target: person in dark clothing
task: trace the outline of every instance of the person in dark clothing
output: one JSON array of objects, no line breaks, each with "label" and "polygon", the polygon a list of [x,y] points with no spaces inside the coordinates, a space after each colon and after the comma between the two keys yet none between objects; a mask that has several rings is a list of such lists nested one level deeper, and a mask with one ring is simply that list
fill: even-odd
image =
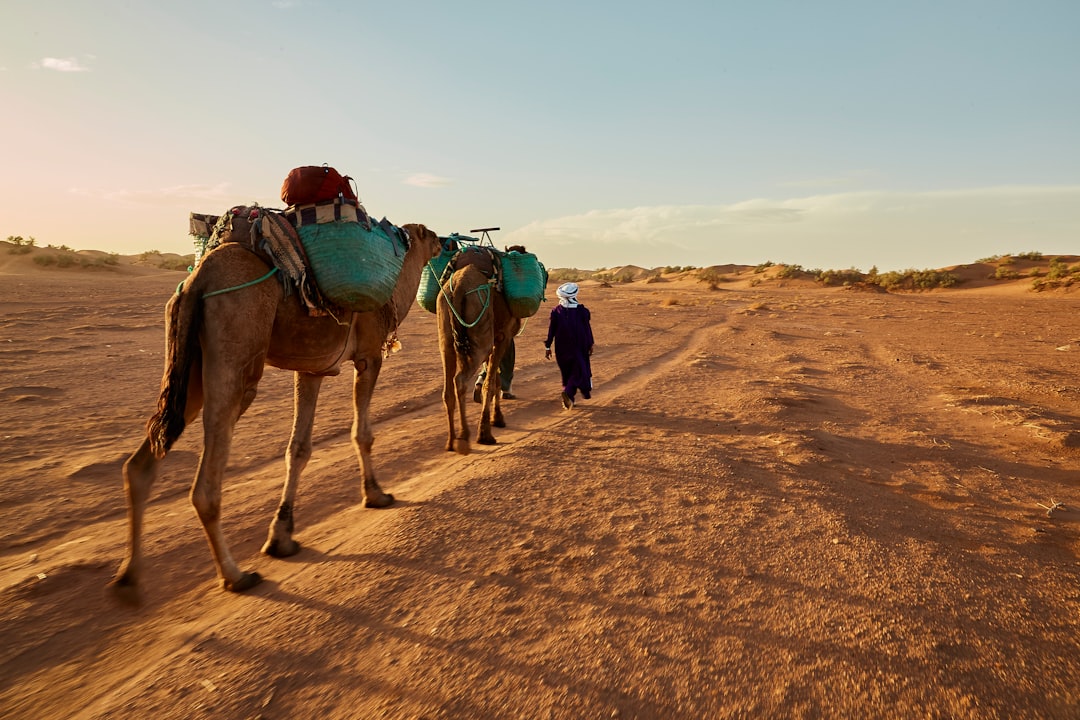
[{"label": "person in dark clothing", "polygon": [[571,282],[561,285],[556,292],[560,303],[551,310],[547,337],[545,341],[545,358],[551,359],[553,342],[555,359],[560,369],[563,388],[560,396],[564,409],[571,410],[576,398],[576,394],[579,390],[585,400],[590,398],[592,389],[591,358],[594,342],[591,326],[591,315],[589,310],[577,301],[578,285]]},{"label": "person in dark clothing", "polygon": [[[499,375],[501,395],[502,399],[517,399],[511,391],[516,357],[515,341],[512,339],[499,365]],[[481,368],[474,387],[473,400],[478,403],[482,402],[482,387],[487,371],[487,367],[485,363]]]}]

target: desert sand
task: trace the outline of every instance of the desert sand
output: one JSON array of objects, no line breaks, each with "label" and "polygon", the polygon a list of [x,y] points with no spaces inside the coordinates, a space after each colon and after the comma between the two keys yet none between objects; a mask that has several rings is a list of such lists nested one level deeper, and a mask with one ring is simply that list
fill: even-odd
[{"label": "desert sand", "polygon": [[583,279],[580,300],[592,310],[596,338],[594,399],[561,409],[557,367],[542,355],[553,291],[519,338],[517,375],[498,444],[461,456],[446,452],[435,317],[416,305],[400,330],[403,350],[387,359],[373,400],[378,478],[399,501],[385,511],[360,508],[358,470],[349,440],[351,379],[347,373],[324,383],[315,429],[315,453],[303,477],[295,516],[302,553],[280,561],[259,554],[280,493],[292,405],[292,375],[268,369],[254,404],[237,426],[224,498],[225,528],[238,561],[267,579],[244,595],[223,592],[187,494],[200,450],[201,426],[190,427],[166,460],[147,515],[148,576],[140,606],[121,605],[106,588],[123,555],[126,523],[120,465],[138,445],[156,399],[164,359],[163,306],[184,274],[148,263],[59,268],[0,253],[0,509],[4,530],[0,553],[0,718],[73,718],[1080,718],[1080,333],[1077,296],[1069,287],[1034,293],[1029,279],[988,280],[985,264],[955,269],[968,281],[927,292],[880,292],[739,271],[711,286],[682,271],[626,283]]}]

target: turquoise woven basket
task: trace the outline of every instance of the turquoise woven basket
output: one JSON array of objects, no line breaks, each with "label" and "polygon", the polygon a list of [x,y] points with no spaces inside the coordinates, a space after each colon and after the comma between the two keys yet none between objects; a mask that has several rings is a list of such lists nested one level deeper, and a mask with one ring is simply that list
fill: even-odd
[{"label": "turquoise woven basket", "polygon": [[445,269],[457,251],[444,249],[441,253],[430,261],[425,267],[422,273],[416,296],[417,302],[422,308],[431,313],[436,313],[438,297],[441,289],[440,279]]},{"label": "turquoise woven basket", "polygon": [[544,293],[548,278],[547,271],[534,254],[511,251],[502,255],[501,259],[504,293],[512,314],[518,318],[527,318],[535,314],[544,298]]},{"label": "turquoise woven basket", "polygon": [[401,271],[407,245],[397,229],[387,223],[372,225],[370,231],[361,222],[338,221],[326,223],[303,225],[297,229],[320,291],[330,301],[344,309],[361,312],[376,310],[389,301]]}]

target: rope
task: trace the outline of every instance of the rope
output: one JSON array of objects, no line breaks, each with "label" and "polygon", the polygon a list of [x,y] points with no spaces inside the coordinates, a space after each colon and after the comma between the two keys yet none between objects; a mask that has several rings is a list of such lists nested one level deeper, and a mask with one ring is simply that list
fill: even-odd
[{"label": "rope", "polygon": [[241,285],[232,287],[209,292],[203,295],[203,299],[213,296],[227,293],[243,289],[260,283],[268,279],[278,272],[278,268],[274,267],[267,273],[264,276]]},{"label": "rope", "polygon": [[[474,327],[483,317],[490,306],[491,298],[491,282],[489,281],[467,292],[469,293],[486,291],[486,295],[484,300],[484,304],[477,318],[471,323],[466,322],[458,313],[445,289],[440,286],[440,291],[444,296],[451,311],[456,319],[463,327],[468,328]],[[448,279],[447,286],[452,285],[452,276]]]}]

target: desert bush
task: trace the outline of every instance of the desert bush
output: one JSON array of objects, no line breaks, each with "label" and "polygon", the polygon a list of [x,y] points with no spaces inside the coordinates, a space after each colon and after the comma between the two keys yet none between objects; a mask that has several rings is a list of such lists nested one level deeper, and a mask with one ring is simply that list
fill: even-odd
[{"label": "desert bush", "polygon": [[1011,280],[1019,277],[1019,273],[1015,270],[1005,265],[999,265],[994,273],[990,277],[991,279],[1000,280]]},{"label": "desert bush", "polygon": [[803,269],[801,265],[795,264],[779,264],[775,277],[779,279],[783,279],[796,278],[803,274]]},{"label": "desert bush", "polygon": [[954,286],[958,282],[958,278],[953,274],[947,271],[933,270],[919,270],[910,269],[903,271],[892,271],[878,275],[875,281],[878,285],[887,289],[925,290],[937,288],[946,288]]},{"label": "desert bush", "polygon": [[[865,280],[862,274],[858,269],[853,267],[846,270],[834,270],[816,271],[815,276],[816,280],[824,285],[848,285]],[[873,270],[873,278],[877,277],[876,266]],[[866,281],[874,282],[869,274]]]},{"label": "desert bush", "polygon": [[560,285],[569,282],[579,282],[589,276],[589,272],[574,268],[560,268],[549,271],[548,280],[556,285]]},{"label": "desert bush", "polygon": [[194,255],[173,259],[163,259],[157,263],[157,267],[167,270],[188,271],[194,265]]},{"label": "desert bush", "polygon": [[766,261],[758,265],[754,268],[753,272],[757,274],[763,273],[766,270],[775,264],[771,261]]},{"label": "desert bush", "polygon": [[1060,258],[1053,258],[1050,262],[1047,274],[1047,279],[1052,281],[1064,279],[1071,274],[1068,265]]},{"label": "desert bush", "polygon": [[57,261],[55,256],[44,254],[34,256],[33,261],[35,263],[44,266],[48,266],[55,265]]},{"label": "desert bush", "polygon": [[613,277],[614,282],[627,283],[633,282],[634,278],[634,271],[628,268],[624,268],[618,272]]},{"label": "desert bush", "polygon": [[993,263],[998,261],[1002,256],[1000,255],[992,255],[987,257],[976,260],[977,263]]},{"label": "desert bush", "polygon": [[22,255],[30,253],[34,250],[31,246],[23,245],[16,245],[8,249],[8,254],[17,255]]},{"label": "desert bush", "polygon": [[731,279],[714,268],[703,268],[696,271],[696,278],[700,281],[714,285],[725,282],[729,282]]},{"label": "desert bush", "polygon": [[1017,253],[1013,256],[1020,259],[1031,260],[1040,260],[1043,258],[1043,254],[1041,252],[1033,251],[1027,251],[1029,252]]}]

